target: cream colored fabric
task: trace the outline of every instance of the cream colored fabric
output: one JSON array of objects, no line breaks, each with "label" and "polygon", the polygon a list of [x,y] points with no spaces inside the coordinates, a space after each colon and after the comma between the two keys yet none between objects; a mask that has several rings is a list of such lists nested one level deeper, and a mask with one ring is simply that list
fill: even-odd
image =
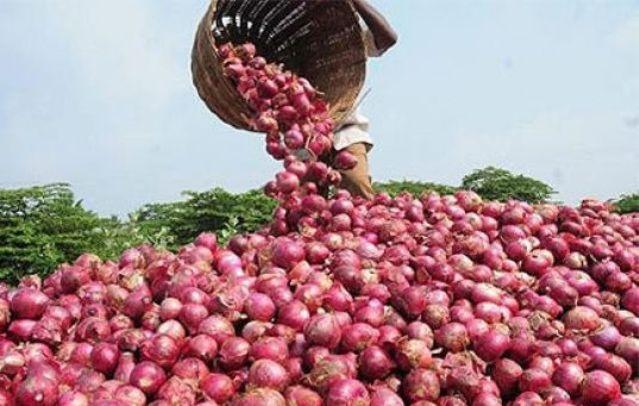
[{"label": "cream colored fabric", "polygon": [[334,134],[334,149],[340,151],[354,144],[361,143],[366,144],[368,151],[373,147],[373,141],[368,131],[369,129],[369,119],[357,111],[348,117],[339,129]]}]

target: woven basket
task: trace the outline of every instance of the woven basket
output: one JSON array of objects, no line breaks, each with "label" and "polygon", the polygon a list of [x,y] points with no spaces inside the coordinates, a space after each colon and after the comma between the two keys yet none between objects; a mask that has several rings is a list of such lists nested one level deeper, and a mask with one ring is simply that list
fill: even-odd
[{"label": "woven basket", "polygon": [[349,0],[212,0],[210,5],[197,30],[192,56],[192,68],[193,80],[199,94],[210,110],[216,114],[224,121],[237,128],[250,130],[245,118],[252,115],[249,107],[237,92],[231,81],[224,75],[215,44],[252,42],[256,45],[257,51],[269,61],[283,63],[286,68],[308,79],[324,96],[329,103],[331,116],[337,124],[350,112],[362,87],[365,77],[366,54],[362,31],[356,12]]}]

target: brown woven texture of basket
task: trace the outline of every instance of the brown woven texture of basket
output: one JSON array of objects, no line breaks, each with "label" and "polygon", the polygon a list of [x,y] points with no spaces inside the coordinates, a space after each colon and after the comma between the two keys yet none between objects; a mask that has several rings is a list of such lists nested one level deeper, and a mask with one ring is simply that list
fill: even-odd
[{"label": "brown woven texture of basket", "polygon": [[237,128],[251,130],[245,118],[252,116],[248,105],[237,92],[233,84],[223,73],[223,67],[218,57],[216,46],[229,42],[237,45],[249,42],[255,44],[257,51],[269,61],[283,64],[286,68],[307,79],[320,91],[324,93],[325,100],[329,102],[331,116],[337,124],[349,113],[355,103],[365,78],[366,55],[362,31],[356,12],[349,0],[212,0],[210,5],[197,30],[192,56],[192,68],[193,80],[199,95],[211,111],[218,115],[223,121]]}]

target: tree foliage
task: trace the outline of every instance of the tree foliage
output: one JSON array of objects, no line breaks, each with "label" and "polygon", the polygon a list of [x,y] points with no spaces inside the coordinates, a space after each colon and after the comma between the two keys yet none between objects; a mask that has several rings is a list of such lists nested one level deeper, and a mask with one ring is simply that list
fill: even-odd
[{"label": "tree foliage", "polygon": [[506,170],[489,166],[483,169],[477,170],[468,175],[463,178],[461,188],[474,191],[483,197],[483,199],[505,201],[511,199],[523,200],[532,203],[538,203],[546,201],[554,194],[556,193],[552,187],[541,181],[522,175],[516,175]]},{"label": "tree foliage", "polygon": [[108,220],[102,219],[95,214],[82,208],[80,202],[75,202],[68,184],[53,184],[14,190],[0,190],[0,279],[12,282],[18,280],[22,275],[54,268],[58,264],[83,252],[94,247],[100,239],[99,229],[108,225]]},{"label": "tree foliage", "polygon": [[431,192],[436,192],[440,194],[453,194],[458,188],[452,186],[428,182],[412,181],[404,180],[402,181],[390,181],[382,183],[375,183],[374,188],[376,191],[385,192],[392,196],[395,196],[404,192],[408,192],[415,196],[419,196]]},{"label": "tree foliage", "polygon": [[639,193],[632,194],[622,195],[618,200],[613,203],[617,211],[618,212],[623,214],[628,213],[639,212]]},{"label": "tree foliage", "polygon": [[143,207],[132,216],[132,221],[147,235],[157,235],[168,229],[171,237],[169,248],[174,248],[192,241],[199,233],[206,231],[216,231],[221,241],[225,241],[232,235],[256,230],[268,222],[275,207],[275,201],[267,197],[260,191],[251,191],[240,194],[233,194],[219,188],[203,192],[186,191],[187,200],[172,203],[150,204]]}]

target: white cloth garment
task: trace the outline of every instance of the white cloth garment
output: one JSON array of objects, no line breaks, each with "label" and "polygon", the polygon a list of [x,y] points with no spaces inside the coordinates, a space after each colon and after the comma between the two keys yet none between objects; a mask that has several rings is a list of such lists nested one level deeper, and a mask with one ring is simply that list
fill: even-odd
[{"label": "white cloth garment", "polygon": [[[370,120],[364,116],[357,109],[347,117],[340,125],[334,133],[334,149],[338,151],[342,150],[356,143],[364,143],[369,151],[374,146],[373,142],[369,132]],[[366,28],[364,28],[364,34],[367,57],[377,57],[381,55],[376,45],[372,33]]]}]

